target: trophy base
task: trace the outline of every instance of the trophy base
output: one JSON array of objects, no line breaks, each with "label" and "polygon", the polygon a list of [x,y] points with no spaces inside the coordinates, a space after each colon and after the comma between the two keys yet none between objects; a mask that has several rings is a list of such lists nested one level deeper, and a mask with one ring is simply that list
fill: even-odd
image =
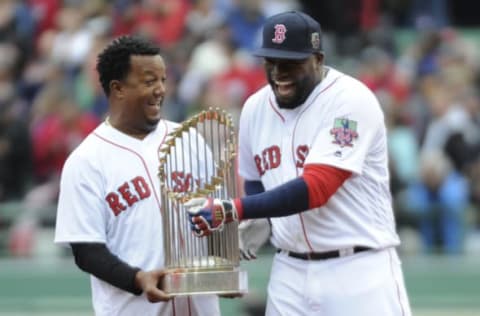
[{"label": "trophy base", "polygon": [[232,270],[200,270],[176,272],[169,273],[164,276],[163,285],[163,289],[167,294],[178,296],[185,295],[208,294],[244,294],[248,292],[248,279],[247,272],[236,268]]}]

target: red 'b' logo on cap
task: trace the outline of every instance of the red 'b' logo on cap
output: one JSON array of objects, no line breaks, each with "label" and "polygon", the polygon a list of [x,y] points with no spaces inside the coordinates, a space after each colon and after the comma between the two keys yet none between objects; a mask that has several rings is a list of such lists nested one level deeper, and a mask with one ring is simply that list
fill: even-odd
[{"label": "red 'b' logo on cap", "polygon": [[285,25],[281,24],[276,24],[274,28],[275,28],[274,38],[271,41],[275,43],[278,44],[282,44],[286,37],[285,34],[287,31]]}]

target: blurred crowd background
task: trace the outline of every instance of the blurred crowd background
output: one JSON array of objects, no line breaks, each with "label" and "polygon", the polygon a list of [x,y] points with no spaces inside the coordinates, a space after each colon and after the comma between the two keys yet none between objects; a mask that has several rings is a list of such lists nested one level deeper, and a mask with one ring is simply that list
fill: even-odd
[{"label": "blurred crowd background", "polygon": [[38,228],[53,228],[60,172],[67,156],[105,117],[108,104],[99,84],[95,68],[97,54],[112,39],[123,34],[141,34],[159,44],[168,67],[168,95],[163,108],[164,117],[179,122],[205,108],[216,107],[227,110],[237,120],[243,103],[250,94],[266,83],[261,60],[252,56],[250,51],[259,44],[261,26],[266,17],[286,10],[299,9],[315,17],[322,25],[326,63],[359,79],[376,93],[384,110],[389,136],[391,183],[399,231],[407,244],[415,237],[417,247],[404,250],[426,253],[464,254],[468,251],[480,251],[480,239],[472,242],[480,230],[480,60],[478,56],[480,41],[479,20],[471,13],[466,0],[337,0],[333,1],[283,0],[64,0],[0,0],[0,255],[12,257],[33,256]]}]

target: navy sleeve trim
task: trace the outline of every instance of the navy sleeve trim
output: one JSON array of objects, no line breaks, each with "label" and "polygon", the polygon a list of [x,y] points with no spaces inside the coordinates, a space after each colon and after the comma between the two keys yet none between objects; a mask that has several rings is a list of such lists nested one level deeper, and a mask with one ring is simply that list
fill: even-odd
[{"label": "navy sleeve trim", "polygon": [[265,192],[244,197],[241,199],[241,203],[243,211],[242,218],[245,219],[259,218],[282,217],[302,212],[309,209],[308,189],[304,179],[300,177],[283,184],[274,189]]},{"label": "navy sleeve trim", "polygon": [[260,193],[265,192],[264,186],[263,185],[261,181],[253,181],[245,180],[244,185],[244,190],[246,195],[251,195]]}]

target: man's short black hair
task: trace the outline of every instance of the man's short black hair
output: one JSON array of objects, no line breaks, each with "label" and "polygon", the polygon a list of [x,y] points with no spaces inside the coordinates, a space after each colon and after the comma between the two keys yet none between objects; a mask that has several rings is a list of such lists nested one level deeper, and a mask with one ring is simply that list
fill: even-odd
[{"label": "man's short black hair", "polygon": [[126,78],[130,70],[130,57],[133,55],[156,55],[160,54],[160,48],[151,42],[139,36],[131,36],[127,35],[114,39],[98,56],[96,69],[99,75],[99,80],[106,95],[110,96],[110,89],[109,85],[112,80],[122,80]]}]

